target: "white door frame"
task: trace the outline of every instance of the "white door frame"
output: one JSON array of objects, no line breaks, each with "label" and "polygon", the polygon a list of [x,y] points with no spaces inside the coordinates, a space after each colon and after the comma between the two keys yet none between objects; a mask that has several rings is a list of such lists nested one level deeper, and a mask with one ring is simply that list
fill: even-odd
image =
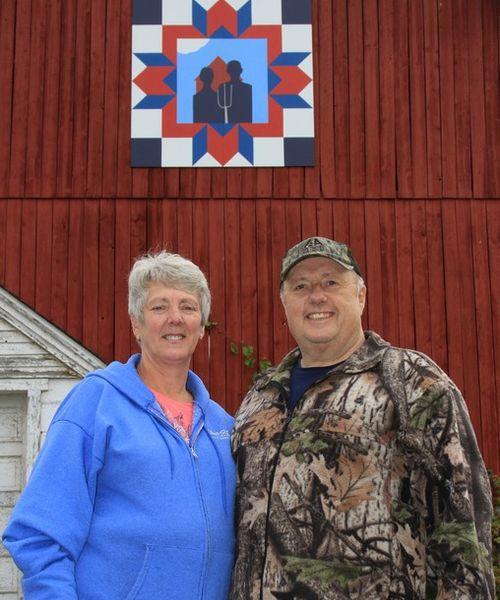
[{"label": "white door frame", "polygon": [[27,403],[26,408],[25,452],[24,478],[24,482],[27,481],[40,446],[40,428],[41,406],[41,397],[43,392],[48,390],[49,384],[48,379],[0,379],[0,392],[9,392],[20,393],[25,395]]}]

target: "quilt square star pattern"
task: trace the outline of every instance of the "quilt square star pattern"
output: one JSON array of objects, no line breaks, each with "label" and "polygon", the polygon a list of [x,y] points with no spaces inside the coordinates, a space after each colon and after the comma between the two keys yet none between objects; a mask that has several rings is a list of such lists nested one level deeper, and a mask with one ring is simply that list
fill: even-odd
[{"label": "quilt square star pattern", "polygon": [[314,117],[311,0],[132,0],[132,72],[131,163],[133,167],[282,167],[314,165]]}]

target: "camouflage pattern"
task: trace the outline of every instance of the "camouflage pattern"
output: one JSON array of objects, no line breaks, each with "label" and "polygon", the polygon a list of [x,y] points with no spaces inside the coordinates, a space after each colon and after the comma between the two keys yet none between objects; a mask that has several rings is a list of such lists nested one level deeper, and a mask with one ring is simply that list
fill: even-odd
[{"label": "camouflage pattern", "polygon": [[318,257],[324,257],[335,261],[348,270],[352,270],[362,277],[360,269],[349,247],[346,245],[327,238],[315,236],[301,241],[290,249],[286,253],[282,261],[281,268],[281,277],[280,282],[282,283],[291,269],[299,262],[307,258]]},{"label": "camouflage pattern", "polygon": [[231,595],[232,600],[282,599],[327,600],[441,599],[490,599],[494,597],[491,563],[491,490],[463,399],[454,384],[428,357],[415,351],[392,348],[377,335],[367,331],[365,343],[357,352],[306,391],[290,418],[286,410],[291,368],[300,355],[296,349],[256,381],[237,414],[232,442],[239,473],[237,510],[238,550]]}]

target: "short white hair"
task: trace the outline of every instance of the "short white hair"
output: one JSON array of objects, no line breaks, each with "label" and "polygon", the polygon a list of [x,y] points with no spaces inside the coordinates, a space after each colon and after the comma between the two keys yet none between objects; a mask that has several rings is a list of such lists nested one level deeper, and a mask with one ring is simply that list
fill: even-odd
[{"label": "short white hair", "polygon": [[365,283],[363,279],[358,273],[354,273],[356,277],[356,289],[358,293],[362,290],[361,289],[365,286]]},{"label": "short white hair", "polygon": [[203,327],[207,323],[210,314],[211,302],[211,296],[207,280],[200,268],[191,261],[179,255],[162,251],[158,253],[149,253],[136,259],[129,275],[128,282],[128,314],[141,322],[143,318],[143,310],[149,287],[151,283],[161,283],[167,286],[184,290],[198,297],[199,300]]}]

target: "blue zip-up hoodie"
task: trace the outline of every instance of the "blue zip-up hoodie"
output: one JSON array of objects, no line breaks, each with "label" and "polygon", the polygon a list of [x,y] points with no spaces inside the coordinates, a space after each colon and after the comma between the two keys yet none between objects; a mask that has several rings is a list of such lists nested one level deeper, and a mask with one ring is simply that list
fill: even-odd
[{"label": "blue zip-up hoodie", "polygon": [[90,374],[70,392],[57,411],[26,488],[14,510],[4,536],[5,545],[24,574],[23,587],[26,600],[202,600],[227,599],[234,556],[233,508],[235,489],[235,469],[230,450],[230,435],[233,419],[210,398],[201,380],[190,370],[187,385],[195,400],[193,431],[189,446],[178,434],[164,416],[153,395],[138,376],[136,367],[140,355],[133,355],[125,365],[116,361],[104,369]]}]

